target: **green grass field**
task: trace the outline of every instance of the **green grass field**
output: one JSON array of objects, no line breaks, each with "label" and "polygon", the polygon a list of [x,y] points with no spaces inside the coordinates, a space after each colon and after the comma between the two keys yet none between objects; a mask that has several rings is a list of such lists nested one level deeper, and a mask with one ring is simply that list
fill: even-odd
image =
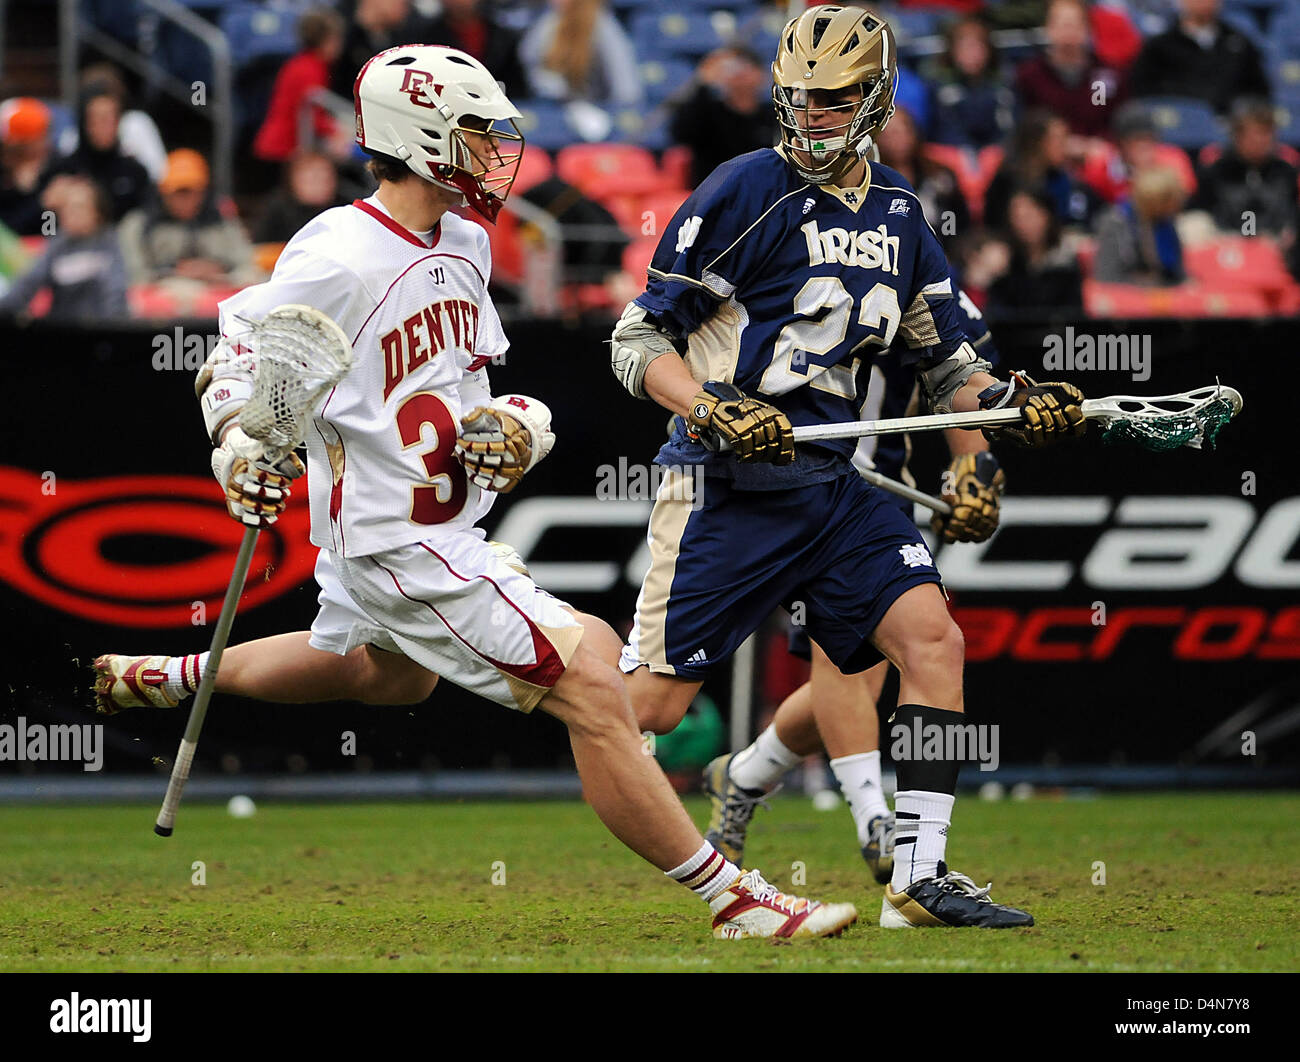
[{"label": "green grass field", "polygon": [[[153,836],[151,807],[0,808],[0,971],[256,971],[545,970],[1274,971],[1299,969],[1300,794],[1129,795],[994,803],[961,798],[948,851],[952,865],[982,883],[993,877],[993,898],[1025,906],[1039,923],[1026,930],[887,932],[876,927],[881,897],[855,852],[847,810],[818,814],[803,797],[779,798],[755,820],[747,862],[787,889],[795,862],[805,865],[805,894],[857,902],[863,919],[841,938],[779,947],[759,941],[714,942],[704,906],[619,846],[582,803],[262,806],[253,819],[235,820],[220,806],[186,805],[170,841]],[[206,885],[192,885],[194,861],[205,863]],[[1105,863],[1106,885],[1093,884],[1096,860]],[[505,884],[492,884],[496,862],[504,863]],[[703,801],[691,800],[697,822],[706,816]]]}]

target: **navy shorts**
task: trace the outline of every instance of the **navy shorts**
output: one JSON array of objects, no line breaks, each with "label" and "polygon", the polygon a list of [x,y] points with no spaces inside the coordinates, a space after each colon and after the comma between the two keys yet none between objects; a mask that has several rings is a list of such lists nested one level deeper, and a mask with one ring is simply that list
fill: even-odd
[{"label": "navy shorts", "polygon": [[[806,625],[795,622],[793,618],[789,618],[788,651],[797,658],[807,661],[811,660],[811,640]],[[894,493],[877,489],[884,499],[898,507],[908,520],[912,520],[915,503]]]},{"label": "navy shorts", "polygon": [[652,563],[641,588],[635,623],[619,664],[626,673],[645,665],[655,672],[701,680],[726,659],[779,606],[791,612],[844,673],[863,671],[882,657],[869,640],[876,626],[897,597],[917,585],[942,581],[918,529],[888,493],[872,487],[854,473],[796,488],[768,491],[740,491],[723,478],[703,477],[702,497],[692,500],[675,469],[665,474],[648,529]]}]

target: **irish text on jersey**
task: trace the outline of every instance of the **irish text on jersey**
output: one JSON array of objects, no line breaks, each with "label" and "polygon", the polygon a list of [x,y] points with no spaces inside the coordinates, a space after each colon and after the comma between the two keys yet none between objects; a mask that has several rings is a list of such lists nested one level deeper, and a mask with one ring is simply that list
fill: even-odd
[{"label": "irish text on jersey", "polygon": [[837,227],[820,230],[815,219],[801,226],[807,242],[810,266],[833,263],[870,269],[879,269],[898,276],[899,236],[889,234],[885,224],[861,232]]}]

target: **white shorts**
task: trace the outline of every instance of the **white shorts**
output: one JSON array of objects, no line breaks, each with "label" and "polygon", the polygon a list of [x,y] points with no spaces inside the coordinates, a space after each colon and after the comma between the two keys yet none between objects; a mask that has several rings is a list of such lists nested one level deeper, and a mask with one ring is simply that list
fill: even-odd
[{"label": "white shorts", "polygon": [[346,558],[322,549],[314,573],[320,588],[319,611],[311,630],[311,646],[342,655],[365,643],[405,655],[442,678],[507,707],[530,712],[559,679],[582,638],[583,628],[562,603],[505,563],[487,542],[471,532],[457,532],[370,556]]}]

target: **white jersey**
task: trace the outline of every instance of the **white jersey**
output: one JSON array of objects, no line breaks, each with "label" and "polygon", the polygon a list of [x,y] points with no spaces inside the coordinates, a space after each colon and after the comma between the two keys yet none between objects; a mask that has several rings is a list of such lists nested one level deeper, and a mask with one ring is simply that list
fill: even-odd
[{"label": "white jersey", "polygon": [[490,400],[485,365],[503,354],[508,345],[487,289],[491,260],[487,234],[480,226],[448,212],[426,238],[403,229],[374,198],[322,212],[291,239],[267,282],[244,290],[220,305],[220,332],[233,343],[243,327],[237,317],[257,319],[286,302],[310,305],[333,317],[354,344],[355,362],[347,376],[318,403],[307,438],[312,543],[346,557],[361,557],[426,539],[437,531],[467,530],[483,518],[496,496],[471,484],[452,452],[463,413]]}]

